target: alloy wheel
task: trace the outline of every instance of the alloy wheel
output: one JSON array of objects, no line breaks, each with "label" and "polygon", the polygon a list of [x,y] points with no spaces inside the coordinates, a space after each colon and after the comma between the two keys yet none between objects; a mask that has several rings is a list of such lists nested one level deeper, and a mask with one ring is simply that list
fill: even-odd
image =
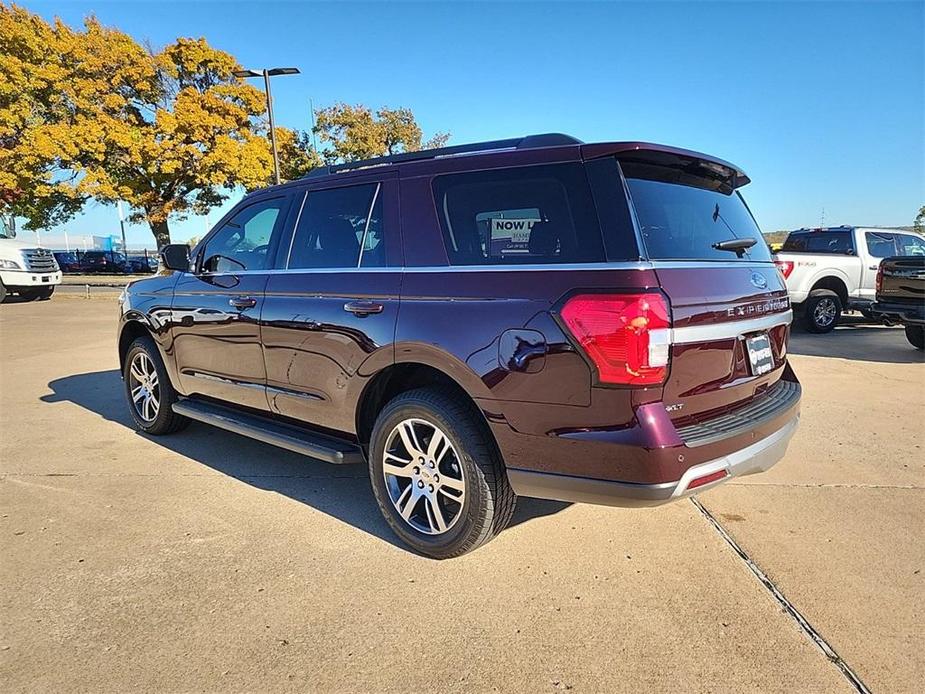
[{"label": "alloy wheel", "polygon": [[431,535],[440,535],[450,530],[461,517],[465,498],[465,484],[460,459],[448,436],[439,427],[422,419],[412,418],[404,420],[394,427],[387,438],[383,456],[383,472],[388,493],[393,506],[405,522],[419,532]]},{"label": "alloy wheel", "polygon": [[131,362],[129,372],[129,385],[133,407],[137,415],[146,422],[150,422],[156,419],[159,411],[160,397],[160,391],[157,372],[151,359],[145,352],[137,352]]},{"label": "alloy wheel", "polygon": [[833,323],[837,314],[837,307],[834,300],[830,298],[823,298],[816,303],[813,314],[815,322],[819,327],[827,327]]}]

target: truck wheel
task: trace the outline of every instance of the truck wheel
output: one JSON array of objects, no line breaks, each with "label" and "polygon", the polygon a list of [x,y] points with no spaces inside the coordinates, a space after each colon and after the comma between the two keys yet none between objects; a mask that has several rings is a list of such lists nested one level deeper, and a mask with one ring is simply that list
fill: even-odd
[{"label": "truck wheel", "polygon": [[905,332],[907,339],[913,346],[919,350],[925,350],[925,326],[921,325],[905,325]]},{"label": "truck wheel", "polygon": [[8,296],[8,293],[5,286],[1,280],[0,283],[0,303],[4,302]]},{"label": "truck wheel", "polygon": [[377,418],[370,441],[369,466],[372,488],[379,507],[390,527],[405,543],[421,554],[440,559],[459,556],[487,542],[508,525],[513,514],[516,498],[508,482],[502,461],[486,425],[470,405],[443,389],[423,388],[403,393],[388,403]]},{"label": "truck wheel", "polygon": [[130,411],[137,428],[149,434],[158,435],[173,433],[186,427],[191,420],[173,412],[172,406],[178,399],[177,392],[173,388],[157,347],[150,337],[142,336],[133,341],[126,355],[123,376],[126,395]]},{"label": "truck wheel", "polygon": [[834,329],[838,323],[842,309],[841,301],[834,291],[823,289],[812,290],[804,304],[804,325],[809,332],[816,333],[827,333]]}]

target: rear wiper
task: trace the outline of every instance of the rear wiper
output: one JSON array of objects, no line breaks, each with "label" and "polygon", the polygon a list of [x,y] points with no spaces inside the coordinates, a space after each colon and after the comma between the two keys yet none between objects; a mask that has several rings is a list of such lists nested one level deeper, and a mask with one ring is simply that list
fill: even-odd
[{"label": "rear wiper", "polygon": [[712,244],[712,248],[719,250],[735,252],[740,259],[744,254],[746,250],[757,244],[757,240],[749,237],[738,238],[717,242]]}]

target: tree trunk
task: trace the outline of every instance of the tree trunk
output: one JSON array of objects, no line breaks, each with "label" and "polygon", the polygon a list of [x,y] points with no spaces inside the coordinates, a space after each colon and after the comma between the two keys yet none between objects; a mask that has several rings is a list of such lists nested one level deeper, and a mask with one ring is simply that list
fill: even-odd
[{"label": "tree trunk", "polygon": [[166,221],[157,222],[149,221],[150,227],[155,238],[158,250],[167,244],[171,243],[168,222]]}]

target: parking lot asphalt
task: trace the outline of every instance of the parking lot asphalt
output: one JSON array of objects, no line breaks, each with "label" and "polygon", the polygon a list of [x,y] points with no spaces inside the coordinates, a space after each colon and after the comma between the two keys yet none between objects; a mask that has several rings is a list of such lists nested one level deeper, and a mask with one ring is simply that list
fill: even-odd
[{"label": "parking lot asphalt", "polygon": [[2,691],[592,691],[857,691],[852,676],[872,691],[917,692],[925,676],[921,633],[925,526],[925,366],[898,329],[854,323],[825,336],[794,334],[791,359],[804,387],[803,420],[786,458],[769,473],[737,480],[689,500],[656,509],[632,510],[521,500],[513,526],[484,548],[456,560],[436,563],[399,547],[373,503],[365,467],[333,467],[195,423],[182,434],[155,439],[134,432],[124,403],[114,347],[117,306],[112,300],[85,301],[56,297],[50,302],[4,304],[0,309],[0,685]]}]

